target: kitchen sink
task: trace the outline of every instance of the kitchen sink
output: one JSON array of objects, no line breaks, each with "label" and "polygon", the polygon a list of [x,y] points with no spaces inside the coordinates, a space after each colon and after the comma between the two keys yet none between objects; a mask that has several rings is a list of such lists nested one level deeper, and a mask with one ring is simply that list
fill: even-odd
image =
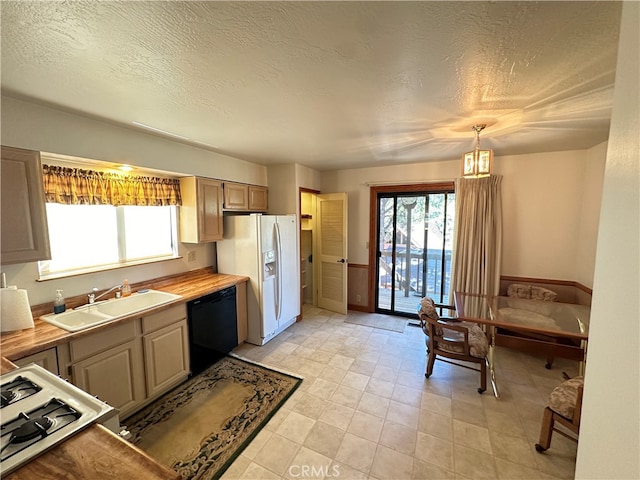
[{"label": "kitchen sink", "polygon": [[149,308],[154,307],[180,299],[181,296],[164,292],[152,290],[148,290],[141,293],[132,294],[131,296],[118,299],[110,300],[96,304],[93,308],[97,307],[98,312],[116,317],[127,315]]},{"label": "kitchen sink", "polygon": [[98,312],[97,309],[91,308],[92,309],[70,310],[60,314],[50,314],[42,316],[42,319],[63,329],[73,332],[82,330],[93,326],[111,321],[115,317]]},{"label": "kitchen sink", "polygon": [[58,314],[50,314],[40,317],[45,321],[65,330],[73,332],[78,331],[134,314],[138,312],[152,308],[181,299],[179,295],[153,290],[143,290],[130,296],[117,299],[113,299],[86,305]]}]

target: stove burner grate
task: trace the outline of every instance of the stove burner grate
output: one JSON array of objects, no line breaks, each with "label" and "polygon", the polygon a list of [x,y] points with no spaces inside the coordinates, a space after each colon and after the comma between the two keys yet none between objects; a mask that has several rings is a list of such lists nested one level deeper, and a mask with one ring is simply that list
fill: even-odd
[{"label": "stove burner grate", "polygon": [[3,407],[9,404],[17,397],[17,393],[15,391],[3,389],[0,394],[0,402],[1,407]]},{"label": "stove burner grate", "polygon": [[42,390],[42,387],[30,380],[21,376],[17,376],[13,381],[1,385],[0,404],[0,408],[4,407],[36,393]]},{"label": "stove burner grate", "polygon": [[22,443],[33,439],[39,436],[42,437],[46,436],[47,432],[53,425],[53,420],[47,416],[42,416],[32,419],[25,418],[27,421],[18,427],[12,434],[12,443]]},{"label": "stove burner grate", "polygon": [[54,398],[45,404],[35,408],[26,413],[20,412],[17,417],[1,425],[0,430],[0,438],[2,438],[2,447],[0,451],[0,459],[5,460],[43,439],[49,435],[76,421],[82,414],[61,400]]}]

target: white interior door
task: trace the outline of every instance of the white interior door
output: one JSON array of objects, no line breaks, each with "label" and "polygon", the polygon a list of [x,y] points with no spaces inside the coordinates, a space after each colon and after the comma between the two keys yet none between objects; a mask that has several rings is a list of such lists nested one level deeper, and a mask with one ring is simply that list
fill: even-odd
[{"label": "white interior door", "polygon": [[318,307],[343,314],[347,314],[347,193],[317,194],[316,214],[317,218],[317,243],[315,267],[317,271],[318,297]]}]

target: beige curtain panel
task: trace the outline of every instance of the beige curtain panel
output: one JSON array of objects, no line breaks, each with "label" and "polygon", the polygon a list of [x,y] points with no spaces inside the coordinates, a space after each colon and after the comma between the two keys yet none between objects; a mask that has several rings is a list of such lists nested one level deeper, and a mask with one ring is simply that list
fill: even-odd
[{"label": "beige curtain panel", "polygon": [[43,176],[46,202],[73,205],[115,205],[158,206],[181,205],[179,179],[137,176],[64,167],[43,165]]},{"label": "beige curtain panel", "polygon": [[454,291],[486,295],[496,295],[499,290],[501,267],[502,237],[502,219],[501,176],[491,176],[479,178],[458,178],[455,182],[456,203],[451,288],[451,299]]}]

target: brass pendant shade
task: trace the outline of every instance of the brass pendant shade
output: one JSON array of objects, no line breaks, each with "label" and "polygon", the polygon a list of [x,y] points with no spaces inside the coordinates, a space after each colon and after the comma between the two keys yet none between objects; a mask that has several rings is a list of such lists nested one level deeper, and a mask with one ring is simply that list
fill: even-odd
[{"label": "brass pendant shade", "polygon": [[463,177],[470,178],[489,176],[492,170],[493,154],[493,150],[481,150],[480,145],[479,134],[486,126],[486,124],[479,124],[472,127],[476,134],[476,146],[474,150],[463,155],[462,162],[462,173]]}]

